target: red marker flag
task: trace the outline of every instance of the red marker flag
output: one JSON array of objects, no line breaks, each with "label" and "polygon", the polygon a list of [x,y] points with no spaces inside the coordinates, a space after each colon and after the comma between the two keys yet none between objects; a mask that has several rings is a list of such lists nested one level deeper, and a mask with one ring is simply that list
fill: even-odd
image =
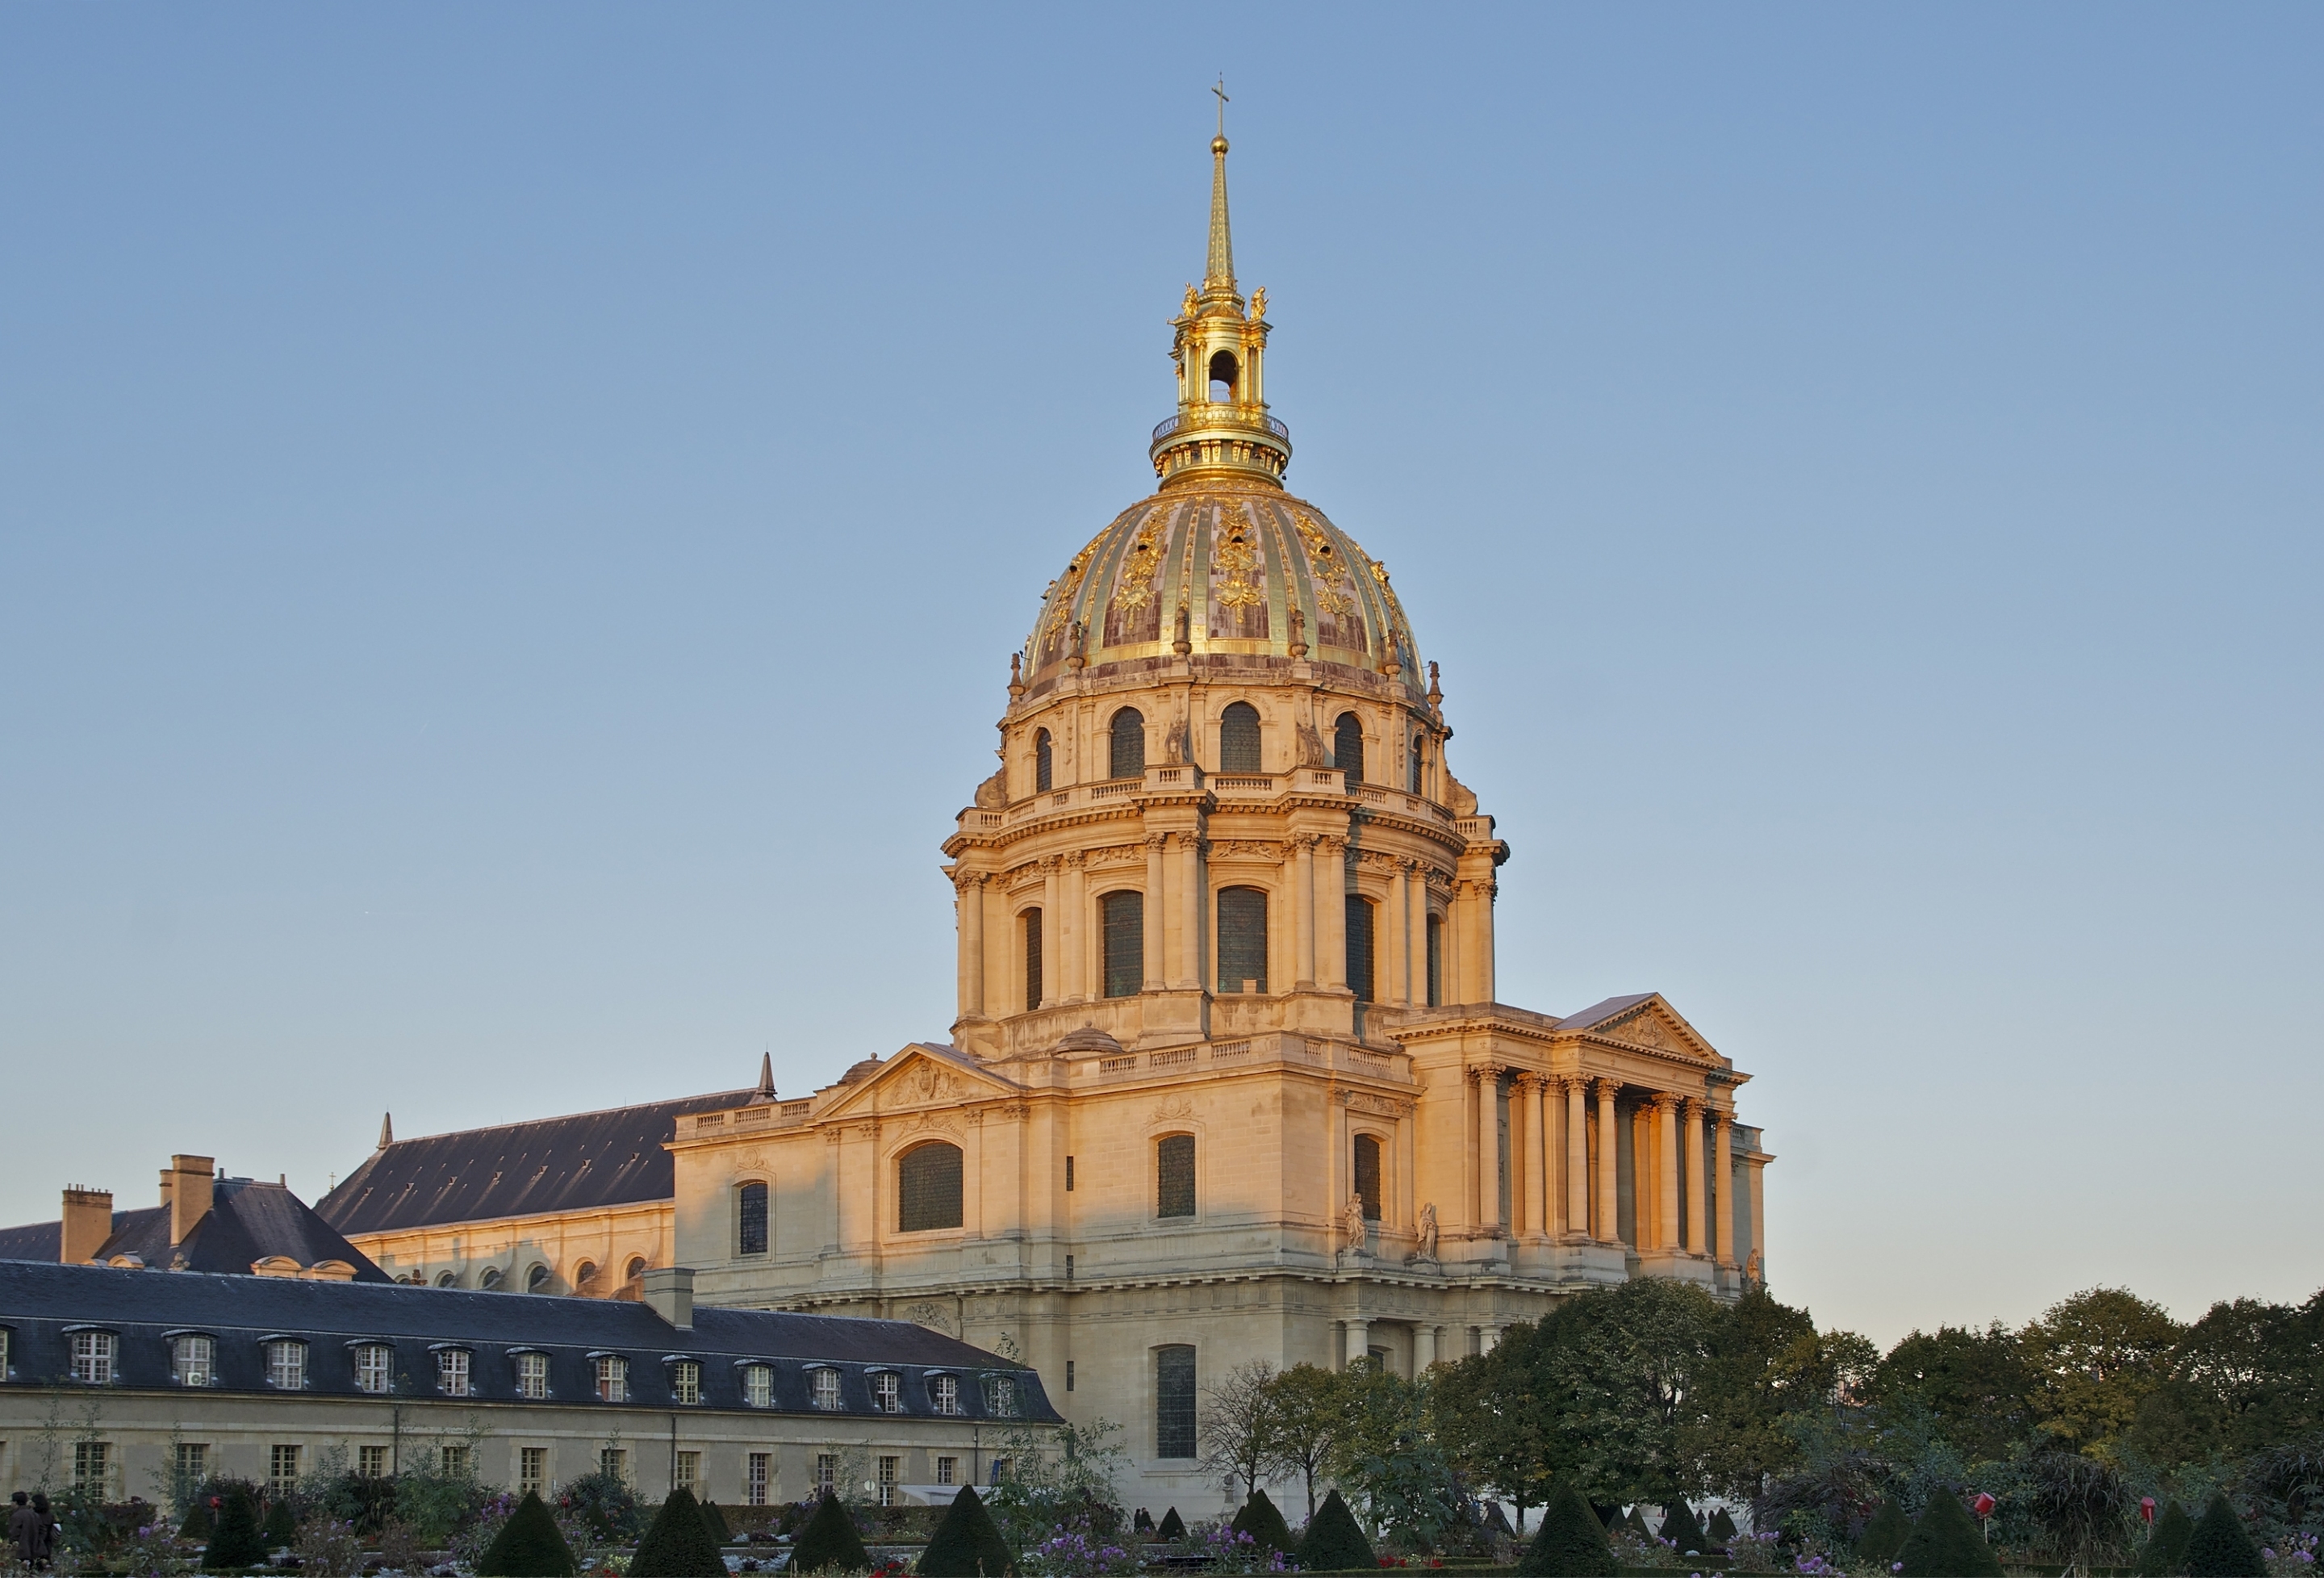
[{"label": "red marker flag", "polygon": [[1975,1497],[1972,1505],[1972,1512],[1980,1519],[1989,1518],[1997,1505],[1996,1499],[1989,1494],[1981,1492]]}]

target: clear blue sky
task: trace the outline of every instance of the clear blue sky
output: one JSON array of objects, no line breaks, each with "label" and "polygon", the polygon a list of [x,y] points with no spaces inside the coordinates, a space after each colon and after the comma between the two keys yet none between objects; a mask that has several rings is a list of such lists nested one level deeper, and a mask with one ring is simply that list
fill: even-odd
[{"label": "clear blue sky", "polygon": [[1458,733],[1452,758],[1516,848],[1500,898],[1502,996],[1550,1012],[1653,987],[1755,1076],[1740,1104],[1770,1135],[1770,1264],[1778,1293],[1885,1340],[1941,1320],[2024,1319],[2083,1285],[2124,1282],[2190,1314],[2218,1296],[2305,1297],[2324,1279],[2314,1209],[2324,1057],[2318,809],[2324,12],[2313,7],[1259,8],[1199,22],[1148,9],[597,7],[11,7],[0,12],[0,1042],[8,1112],[0,1221],[49,1217],[68,1181],[148,1204],[167,1153],[190,1149],[316,1195],[368,1152],[383,1108],[410,1134],[742,1084],[768,1045],[787,1093],[948,1025],[954,974],[938,844],[990,761],[1008,666],[1047,579],[1149,480],[1142,438],[1170,404],[1165,320],[1201,263],[1213,75],[1229,75],[1238,262],[1272,297],[1270,392],[1299,446],[1291,480],[1392,568]]}]

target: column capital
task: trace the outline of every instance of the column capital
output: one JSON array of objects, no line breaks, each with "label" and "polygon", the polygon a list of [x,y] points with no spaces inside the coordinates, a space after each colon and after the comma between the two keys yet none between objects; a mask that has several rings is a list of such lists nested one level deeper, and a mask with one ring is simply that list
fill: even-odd
[{"label": "column capital", "polygon": [[954,872],[954,882],[957,891],[964,893],[984,886],[990,879],[988,873],[978,872]]},{"label": "column capital", "polygon": [[1704,1121],[1710,1110],[1708,1103],[1701,1097],[1689,1096],[1683,1098],[1682,1103],[1685,1116],[1690,1121],[1698,1122]]},{"label": "column capital", "polygon": [[1647,1103],[1658,1112],[1667,1115],[1675,1112],[1682,1103],[1683,1098],[1675,1093],[1666,1092],[1655,1092],[1651,1094]]},{"label": "column capital", "polygon": [[1506,1071],[1502,1066],[1489,1064],[1471,1065],[1467,1072],[1470,1078],[1480,1084],[1489,1083],[1497,1084],[1501,1075]]},{"label": "column capital", "polygon": [[1591,1080],[1589,1076],[1583,1076],[1586,1082],[1594,1084],[1597,1095],[1601,1103],[1611,1104],[1616,1099],[1623,1087],[1620,1081],[1609,1077],[1598,1076]]},{"label": "column capital", "polygon": [[1168,835],[1161,833],[1153,833],[1146,835],[1142,841],[1143,846],[1152,854],[1159,854],[1166,851],[1168,842]]}]

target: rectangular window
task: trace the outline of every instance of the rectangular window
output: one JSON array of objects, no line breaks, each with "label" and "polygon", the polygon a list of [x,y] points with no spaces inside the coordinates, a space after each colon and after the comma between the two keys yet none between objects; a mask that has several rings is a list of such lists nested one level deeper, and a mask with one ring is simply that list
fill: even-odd
[{"label": "rectangular window", "polygon": [[216,1384],[215,1340],[208,1335],[189,1335],[175,1338],[172,1348],[172,1371],[176,1384],[188,1387],[208,1387]]},{"label": "rectangular window", "polygon": [[871,1377],[873,1405],[876,1411],[885,1414],[900,1413],[900,1378],[892,1372],[879,1372]]},{"label": "rectangular window", "polygon": [[989,1483],[998,1487],[1008,1480],[1013,1466],[1013,1460],[1004,1455],[996,1455],[990,1460],[988,1467]]},{"label": "rectangular window", "polygon": [[305,1343],[295,1341],[276,1341],[265,1344],[268,1385],[275,1389],[301,1391],[306,1386],[307,1366],[307,1348]]},{"label": "rectangular window", "polygon": [[698,1361],[682,1361],[673,1365],[672,1377],[673,1393],[678,1403],[690,1406],[701,1403],[701,1369]]},{"label": "rectangular window", "polygon": [[773,1405],[773,1370],[771,1366],[761,1364],[752,1364],[742,1367],[744,1401],[748,1407],[763,1408]]},{"label": "rectangular window", "polygon": [[769,1190],[766,1183],[754,1181],[742,1185],[737,1191],[738,1255],[764,1255],[769,1250]]},{"label": "rectangular window", "polygon": [[936,1459],[935,1472],[935,1482],[939,1485],[951,1485],[957,1482],[957,1458],[951,1456],[939,1456]]},{"label": "rectangular window", "polygon": [[1190,1133],[1165,1136],[1157,1143],[1157,1216],[1160,1218],[1192,1217],[1196,1213],[1195,1189],[1195,1139]]},{"label": "rectangular window", "polygon": [[1268,894],[1256,888],[1238,887],[1221,890],[1217,899],[1218,972],[1216,988],[1220,993],[1265,993],[1268,990]]},{"label": "rectangular window", "polygon": [[700,1495],[700,1452],[696,1450],[682,1450],[676,1453],[673,1470],[675,1485],[692,1492]]},{"label": "rectangular window", "polygon": [[176,1444],[175,1465],[177,1481],[189,1490],[208,1476],[208,1444],[181,1442]]},{"label": "rectangular window", "polygon": [[70,1358],[72,1379],[78,1382],[96,1385],[111,1384],[115,1372],[115,1336],[108,1332],[84,1331],[71,1333]]},{"label": "rectangular window", "polygon": [[1044,985],[1043,972],[1043,921],[1041,909],[1034,909],[1025,912],[1022,924],[1025,966],[1025,1008],[1028,1012],[1041,1007]]},{"label": "rectangular window", "polygon": [[603,1446],[600,1450],[598,1473],[617,1481],[626,1481],[626,1449]]},{"label": "rectangular window", "polygon": [[895,1490],[899,1479],[900,1457],[882,1454],[877,1458],[876,1482],[878,1505],[884,1508],[895,1505]]},{"label": "rectangular window", "polygon": [[1164,1459],[1191,1459],[1196,1455],[1196,1432],[1195,1350],[1192,1345],[1174,1344],[1155,1349],[1156,1456]]},{"label": "rectangular window", "polygon": [[300,1444],[276,1444],[271,1446],[268,1486],[271,1492],[279,1495],[286,1495],[294,1490],[300,1474],[303,1449]]},{"label": "rectangular window", "polygon": [[771,1498],[771,1453],[755,1452],[746,1454],[745,1503],[753,1506],[770,1505]]},{"label": "rectangular window", "polygon": [[359,1391],[374,1395],[386,1395],[392,1389],[393,1349],[384,1344],[362,1344],[355,1351],[355,1380]]},{"label": "rectangular window", "polygon": [[549,1360],[547,1354],[527,1352],[516,1354],[517,1391],[520,1398],[535,1400],[544,1399],[549,1397]]},{"label": "rectangular window", "polygon": [[598,1401],[608,1403],[622,1403],[627,1401],[627,1383],[628,1361],[623,1356],[602,1355],[595,1361],[595,1389]]},{"label": "rectangular window", "polygon": [[471,1356],[467,1351],[456,1349],[440,1350],[436,1355],[439,1391],[445,1396],[464,1398],[471,1395],[470,1381]]},{"label": "rectangular window", "polygon": [[1353,1141],[1353,1185],[1355,1194],[1361,1198],[1365,1220],[1375,1222],[1381,1220],[1381,1145],[1378,1136],[1358,1135]]},{"label": "rectangular window", "polygon": [[1076,1361],[1068,1359],[1065,1368],[1065,1389],[1071,1393],[1075,1389],[1076,1380]]},{"label": "rectangular window", "polygon": [[930,1397],[935,1412],[941,1416],[956,1416],[962,1413],[957,1377],[940,1375],[930,1379]]},{"label": "rectangular window", "polygon": [[442,1471],[446,1477],[464,1480],[471,1476],[473,1466],[472,1450],[466,1444],[445,1444],[441,1452]]},{"label": "rectangular window", "polygon": [[1433,914],[1426,918],[1426,1001],[1429,1006],[1440,1006],[1443,1001],[1442,986],[1443,973],[1442,922],[1440,917]]},{"label": "rectangular window", "polygon": [[75,1490],[100,1499],[108,1498],[111,1461],[110,1444],[103,1441],[86,1440],[74,1443],[74,1468],[73,1481]]},{"label": "rectangular window", "polygon": [[1010,1376],[987,1377],[985,1387],[986,1412],[996,1417],[1013,1417],[1017,1415],[1016,1380]]},{"label": "rectangular window", "polygon": [[1103,995],[1108,998],[1136,996],[1144,989],[1143,894],[1116,891],[1101,897],[1103,968]]},{"label": "rectangular window", "polygon": [[361,1445],[357,1451],[357,1472],[360,1476],[370,1478],[385,1478],[390,1472],[389,1448],[383,1445]]},{"label": "rectangular window", "polygon": [[816,1461],[815,1483],[818,1494],[835,1493],[838,1460],[836,1453],[817,1453]]},{"label": "rectangular window", "polygon": [[1070,1155],[1065,1158],[1065,1186],[1066,1192],[1074,1192],[1075,1187],[1075,1174],[1076,1165],[1074,1157]]},{"label": "rectangular window", "polygon": [[1358,1002],[1374,1001],[1374,907],[1370,901],[1356,894],[1345,895],[1346,935],[1346,958],[1348,983]]},{"label": "rectangular window", "polygon": [[915,1232],[961,1228],[964,1221],[964,1155],[959,1147],[941,1141],[927,1141],[907,1151],[898,1163],[898,1231]]},{"label": "rectangular window", "polygon": [[519,1492],[530,1490],[539,1493],[546,1490],[548,1448],[527,1446],[519,1448]]},{"label": "rectangular window", "polygon": [[811,1406],[818,1410],[835,1411],[841,1407],[841,1376],[837,1370],[827,1369],[816,1369],[811,1372]]}]

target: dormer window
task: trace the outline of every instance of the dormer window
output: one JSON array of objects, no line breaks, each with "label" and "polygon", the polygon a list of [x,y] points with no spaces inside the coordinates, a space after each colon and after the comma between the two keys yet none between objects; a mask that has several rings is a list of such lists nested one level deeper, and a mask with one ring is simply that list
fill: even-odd
[{"label": "dormer window", "polygon": [[701,1366],[696,1361],[679,1361],[672,1366],[671,1383],[675,1400],[681,1405],[698,1405],[701,1401]]},{"label": "dormer window", "polygon": [[823,1411],[838,1411],[841,1407],[841,1376],[838,1370],[827,1368],[818,1368],[810,1371],[810,1400],[812,1407]]},{"label": "dormer window", "polygon": [[447,1397],[465,1398],[471,1395],[471,1354],[466,1349],[448,1348],[437,1351],[438,1386],[440,1394]]},{"label": "dormer window", "polygon": [[930,1378],[929,1384],[930,1400],[935,1412],[941,1416],[956,1416],[962,1413],[958,1378],[941,1374]]},{"label": "dormer window", "polygon": [[542,1400],[549,1397],[549,1369],[548,1354],[533,1352],[526,1352],[514,1354],[517,1394],[520,1398],[530,1400]]},{"label": "dormer window", "polygon": [[392,1389],[394,1352],[390,1345],[383,1343],[362,1343],[354,1349],[355,1383],[359,1391],[373,1395],[386,1395]]},{"label": "dormer window", "polygon": [[897,1414],[902,1412],[900,1378],[893,1372],[875,1372],[871,1378],[871,1391],[874,1410],[883,1414]]},{"label": "dormer window", "polygon": [[986,1408],[989,1415],[998,1417],[1015,1417],[1017,1413],[1017,1400],[1015,1379],[1009,1376],[988,1377],[985,1382]]},{"label": "dormer window", "polygon": [[744,1403],[749,1407],[763,1408],[773,1407],[773,1366],[761,1363],[752,1363],[742,1366],[741,1374]]},{"label": "dormer window", "polygon": [[307,1385],[307,1346],[304,1342],[290,1339],[277,1339],[263,1343],[267,1383],[271,1388],[280,1390],[304,1390]]},{"label": "dormer window", "polygon": [[210,1387],[216,1384],[216,1340],[207,1334],[184,1334],[172,1338],[171,1347],[173,1382],[182,1387]]},{"label": "dormer window", "polygon": [[110,1385],[115,1378],[117,1338],[112,1332],[84,1330],[71,1333],[70,1346],[71,1376],[76,1382],[94,1385]]},{"label": "dormer window", "polygon": [[628,1399],[628,1359],[618,1355],[598,1355],[595,1361],[595,1393],[599,1401],[608,1403],[625,1403]]}]

